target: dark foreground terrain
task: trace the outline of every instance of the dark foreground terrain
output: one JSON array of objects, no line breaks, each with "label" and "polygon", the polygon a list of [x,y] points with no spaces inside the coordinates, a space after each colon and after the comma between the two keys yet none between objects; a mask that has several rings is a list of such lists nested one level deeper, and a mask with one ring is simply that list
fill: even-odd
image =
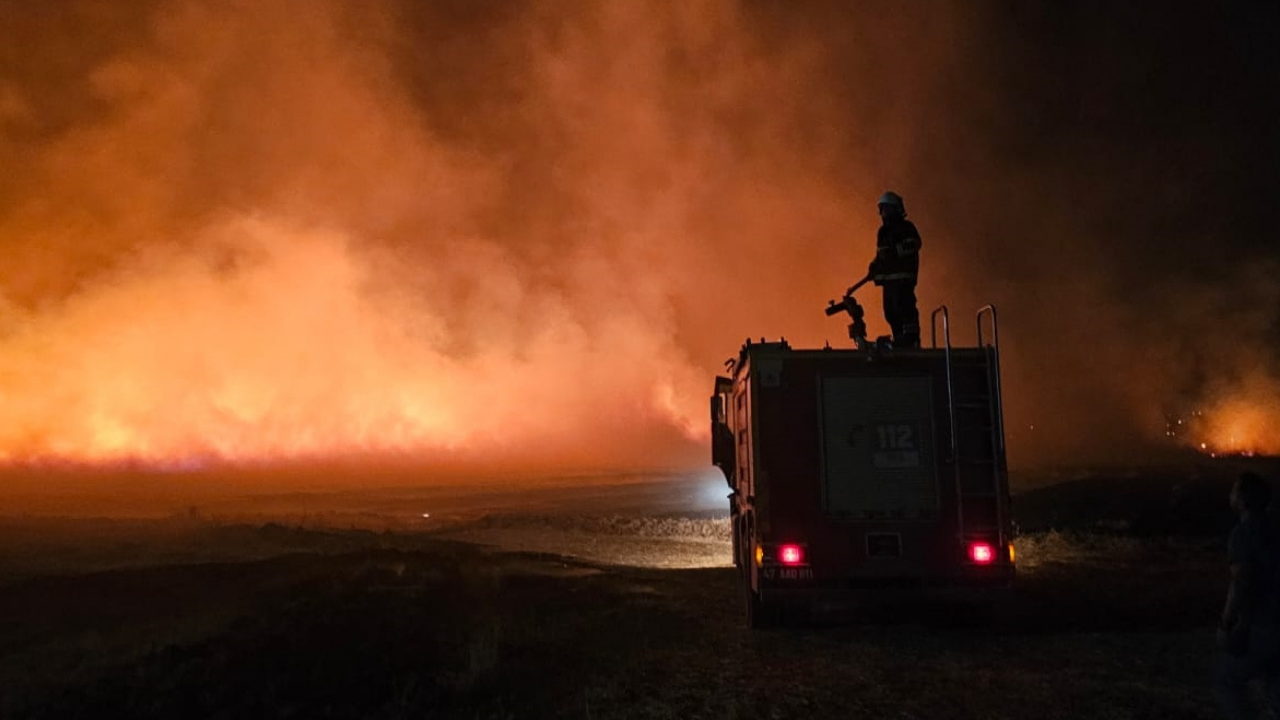
[{"label": "dark foreground terrain", "polygon": [[[1011,597],[989,609],[930,602],[846,608],[801,626],[751,632],[743,630],[734,568],[646,569],[550,554],[522,553],[453,541],[437,532],[314,528],[274,523],[229,524],[191,518],[149,521],[0,520],[0,716],[24,718],[130,717],[643,718],[1216,718],[1208,683],[1214,652],[1213,628],[1225,582],[1220,513],[1202,509],[1198,500],[1187,509],[1204,515],[1196,533],[1171,534],[1155,520],[1057,518],[1055,528],[1037,527],[1019,540],[1020,583]],[[581,532],[540,519],[586,547],[605,535],[633,532],[632,544],[676,547],[645,523],[586,521]],[[1056,486],[1023,497],[1023,506],[1056,508],[1096,491],[1088,482]],[[717,518],[677,525],[703,544],[720,542]],[[1176,516],[1185,488],[1162,500],[1158,516]],[[1221,498],[1216,480],[1202,501]]]}]

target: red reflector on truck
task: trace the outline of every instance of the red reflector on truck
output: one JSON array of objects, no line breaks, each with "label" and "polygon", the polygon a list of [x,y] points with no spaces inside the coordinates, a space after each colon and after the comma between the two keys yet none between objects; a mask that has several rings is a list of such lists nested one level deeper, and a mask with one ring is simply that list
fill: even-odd
[{"label": "red reflector on truck", "polygon": [[995,558],[994,548],[988,543],[979,542],[969,544],[968,549],[968,556],[971,561],[978,564],[990,564]]},{"label": "red reflector on truck", "polygon": [[800,545],[792,544],[778,546],[777,555],[778,559],[781,564],[791,566],[803,564],[804,560],[804,554],[803,549]]}]

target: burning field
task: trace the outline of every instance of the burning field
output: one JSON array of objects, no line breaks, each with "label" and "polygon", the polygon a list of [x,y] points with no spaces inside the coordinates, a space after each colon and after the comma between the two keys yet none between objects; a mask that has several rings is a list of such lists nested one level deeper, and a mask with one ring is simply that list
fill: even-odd
[{"label": "burning field", "polygon": [[[1273,209],[1280,104],[1275,7],[1160,12],[1052,4],[999,7],[938,0],[891,8],[839,0],[564,1],[560,0],[49,0],[0,3],[0,654],[0,716],[581,717],[1212,717],[1205,682],[1221,582],[1223,473],[1280,457],[1280,266]],[[919,309],[949,305],[956,344],[972,344],[974,308],[999,306],[1005,431],[1025,531],[1022,588],[992,615],[947,606],[900,613],[885,607],[755,636],[740,631],[723,480],[709,468],[708,394],[745,338],[787,338],[795,348],[847,344],[845,329],[819,311],[865,273],[879,227],[875,198],[897,189],[922,236]],[[879,294],[862,290],[872,337],[885,333]]]},{"label": "burning field", "polygon": [[1280,456],[1280,427],[1276,424],[1280,416],[1280,397],[1264,378],[1255,377],[1234,388],[1210,397],[1204,409],[1193,410],[1187,417],[1178,417],[1171,421],[1167,432],[1168,436],[1214,457],[1235,455],[1246,456]]},{"label": "burning field", "polygon": [[[863,271],[875,233],[874,199],[887,186],[902,190],[925,238],[921,307],[947,302],[961,316],[988,300],[1004,308],[1008,415],[1014,464],[1145,458],[1164,440],[1163,407],[1202,409],[1207,418],[1190,443],[1223,452],[1277,452],[1277,262],[1245,201],[1231,215],[1186,219],[1184,196],[1213,193],[1212,168],[1269,167],[1246,122],[1233,128],[1240,145],[1194,143],[1214,125],[1144,129],[1145,145],[1099,116],[1102,133],[1084,136],[1048,117],[1026,123],[1055,141],[991,118],[1055,110],[1035,72],[1095,94],[1099,104],[1135,102],[1126,86],[1065,58],[1075,75],[1017,60],[1021,71],[992,75],[1017,57],[1017,38],[1073,20],[1050,13],[1020,20],[946,3],[888,16],[834,2],[711,0],[684,5],[443,2],[53,2],[0,8],[0,147],[7,169],[0,183],[0,394],[0,463],[12,467],[191,469],[353,460],[417,464],[441,476],[691,467],[704,463],[708,382],[745,337],[785,336],[798,346],[841,343],[844,331],[817,312]],[[1214,81],[1182,47],[1168,84],[1148,84],[1149,113],[1177,106]],[[1162,174],[1164,193],[1138,200],[1124,190],[1151,172]],[[1181,140],[1176,159],[1199,172],[1171,179],[1161,141]],[[1091,159],[1113,144],[1131,154],[1119,169]],[[1226,254],[1201,237],[1240,238]],[[1151,42],[1165,42],[1172,29],[1157,24]],[[1239,78],[1261,77],[1252,65],[1231,70]],[[869,318],[879,320],[878,299],[867,293]]]}]

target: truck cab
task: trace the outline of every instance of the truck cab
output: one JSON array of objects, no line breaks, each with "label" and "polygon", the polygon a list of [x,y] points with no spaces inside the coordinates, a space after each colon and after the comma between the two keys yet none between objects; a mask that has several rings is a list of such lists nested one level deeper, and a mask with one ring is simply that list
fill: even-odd
[{"label": "truck cab", "polygon": [[978,346],[952,347],[948,309],[934,311],[931,347],[899,350],[868,346],[852,349],[795,349],[784,341],[744,343],[727,377],[717,377],[711,401],[713,460],[729,482],[734,561],[742,579],[748,623],[754,627],[777,618],[785,611],[816,602],[885,591],[908,592],[960,589],[980,591],[1008,587],[1016,572],[1012,541],[995,308],[988,306],[977,312]]}]

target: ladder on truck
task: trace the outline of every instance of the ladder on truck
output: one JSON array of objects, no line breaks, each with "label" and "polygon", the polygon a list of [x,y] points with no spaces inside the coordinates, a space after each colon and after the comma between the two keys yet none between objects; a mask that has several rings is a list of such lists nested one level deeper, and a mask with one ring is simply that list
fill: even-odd
[{"label": "ladder on truck", "polygon": [[[950,336],[948,307],[942,304],[933,313],[931,319],[932,347],[938,349],[938,320],[941,319],[950,431],[949,455],[954,475],[956,506],[957,540],[964,544],[970,531],[995,535],[997,552],[1002,552],[1009,539],[1005,535],[1005,516],[1009,509],[1005,505],[1003,473],[1006,466],[1006,454],[1002,404],[997,312],[993,305],[987,305],[976,311],[977,349],[953,349]],[[966,498],[989,498],[994,504],[994,529],[983,522],[966,526],[965,505]],[[990,328],[990,338],[983,331],[988,324]]]}]

